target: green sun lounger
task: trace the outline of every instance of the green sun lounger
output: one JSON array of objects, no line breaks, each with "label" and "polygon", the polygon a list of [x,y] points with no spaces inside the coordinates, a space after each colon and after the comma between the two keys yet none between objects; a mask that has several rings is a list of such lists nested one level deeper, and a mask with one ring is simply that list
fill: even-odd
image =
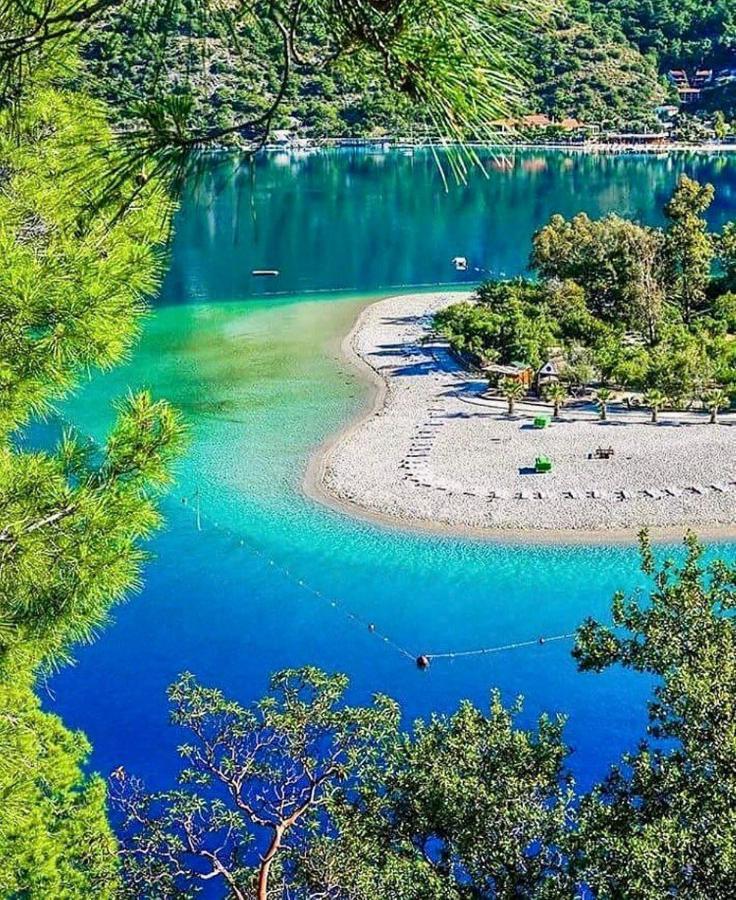
[{"label": "green sun lounger", "polygon": [[535,472],[540,473],[550,472],[552,469],[552,462],[549,457],[544,456],[536,457],[535,464]]},{"label": "green sun lounger", "polygon": [[543,429],[549,426],[550,422],[549,417],[545,416],[538,416],[534,418],[533,423],[534,427],[538,429]]}]

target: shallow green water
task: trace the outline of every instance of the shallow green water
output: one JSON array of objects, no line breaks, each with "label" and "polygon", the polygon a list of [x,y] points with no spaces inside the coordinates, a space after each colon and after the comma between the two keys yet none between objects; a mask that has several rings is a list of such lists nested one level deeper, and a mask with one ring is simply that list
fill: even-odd
[{"label": "shallow green water", "polygon": [[[456,236],[457,250],[485,247],[488,233],[503,234],[507,270],[521,266],[530,233],[554,207],[612,209],[626,196],[654,216],[655,196],[667,191],[685,161],[577,159],[544,155],[544,170],[533,153],[504,178],[502,194],[483,180],[488,196],[436,194],[435,172],[424,164],[391,217],[400,173],[418,160],[404,157],[378,162],[332,155],[299,161],[294,170],[273,160],[259,163],[254,198],[260,231],[233,211],[251,205],[249,193],[238,181],[225,183],[223,163],[194,188],[180,216],[170,278],[131,363],[92,381],[66,409],[66,414],[99,437],[110,420],[109,400],[131,387],[147,386],[182,407],[191,425],[191,447],[178,468],[178,486],[166,503],[167,529],[153,544],[157,558],[147,569],[144,593],[119,610],[116,623],[79,656],[79,665],[54,679],[54,704],[70,724],[86,729],[95,746],[94,765],[106,770],[121,762],[153,784],[163,784],[173,773],[178,736],[166,723],[165,686],[185,668],[247,700],[262,694],[268,674],[278,667],[310,663],[351,674],[353,699],[365,701],[377,690],[400,699],[408,717],[452,709],[463,696],[484,704],[493,685],[509,700],[521,692],[527,696],[526,722],[544,710],[568,712],[574,769],[586,783],[643,733],[645,679],[616,671],[597,676],[576,674],[566,641],[475,658],[438,662],[425,674],[364,624],[371,622],[412,654],[506,644],[569,631],[586,615],[605,616],[614,589],[634,590],[640,582],[632,547],[513,546],[435,537],[379,528],[327,510],[302,496],[300,486],[310,450],[354,414],[364,400],[364,387],[338,358],[338,345],[368,294],[380,297],[379,285],[445,271],[447,235]],[[258,286],[246,277],[254,259],[271,260],[288,245],[290,264],[310,290],[357,285],[360,293],[243,299]],[[400,271],[390,268],[377,249],[386,234],[421,232],[434,203],[436,208],[432,243],[404,243]],[[734,200],[734,169],[712,163],[727,201],[714,212],[723,219]],[[326,263],[314,255],[330,222],[334,245],[344,248]],[[343,249],[361,242],[360,267],[338,262],[358,258]],[[197,530],[197,496],[203,516]]]}]

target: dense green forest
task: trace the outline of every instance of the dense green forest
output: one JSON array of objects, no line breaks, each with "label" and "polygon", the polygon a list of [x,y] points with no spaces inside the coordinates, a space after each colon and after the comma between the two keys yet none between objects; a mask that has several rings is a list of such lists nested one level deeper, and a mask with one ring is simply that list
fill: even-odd
[{"label": "dense green forest", "polygon": [[[674,98],[665,76],[669,68],[736,66],[736,14],[728,0],[679,4],[666,0],[641,3],[630,0],[572,0],[547,15],[546,21],[527,35],[512,62],[526,81],[525,91],[517,97],[516,113],[540,112],[558,120],[570,117],[606,127],[645,127],[654,124],[654,107]],[[174,89],[184,91],[196,69],[197,113],[216,124],[227,125],[235,114],[253,110],[255,84],[260,103],[279,90],[279,45],[259,34],[254,36],[246,79],[229,43],[227,30],[211,22],[205,27],[179,27],[175,41],[161,39],[180,23],[143,16],[136,0],[131,0],[121,8],[115,8],[92,36],[85,53],[93,90],[116,106],[128,107],[150,88],[162,65],[177,72]],[[419,108],[390,91],[383,66],[376,58],[360,52],[346,54],[327,71],[307,52],[295,62],[293,76],[273,125],[313,138],[397,134],[405,136],[434,124]],[[729,120],[734,117],[734,93],[726,87],[709,92],[701,105],[709,110],[722,109]],[[317,24],[307,42],[317,47],[325,40]]]},{"label": "dense green forest", "polygon": [[618,26],[630,41],[644,54],[655,53],[661,71],[680,67],[719,66],[734,65],[734,53],[736,49],[736,10],[730,0],[646,0],[591,0],[591,9]]},{"label": "dense green forest", "polygon": [[[120,9],[115,9],[92,35],[84,55],[89,76],[85,86],[124,113],[133,114],[141,98],[157,90],[161,68],[173,73],[174,89],[191,98],[199,117],[217,127],[229,127],[238,117],[261,113],[281,90],[281,52],[277,38],[259,31],[248,32],[250,57],[244,68],[231,43],[227,24],[215,17],[194,28],[157,17],[152,28],[149,17],[141,14],[140,5],[134,0]],[[315,137],[342,136],[402,131],[412,119],[410,100],[391,90],[379,60],[359,49],[326,67],[322,65],[320,48],[325,46],[326,36],[317,22],[307,40],[308,50],[294,62],[289,82],[272,124],[273,130],[286,129]]]}]

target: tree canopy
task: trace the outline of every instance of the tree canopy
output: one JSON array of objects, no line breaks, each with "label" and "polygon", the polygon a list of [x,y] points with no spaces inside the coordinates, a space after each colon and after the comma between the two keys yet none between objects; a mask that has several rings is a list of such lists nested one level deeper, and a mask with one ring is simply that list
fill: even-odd
[{"label": "tree canopy", "polygon": [[85,737],[68,732],[57,718],[42,711],[33,691],[35,676],[68,660],[75,644],[90,640],[107,619],[110,609],[138,584],[146,539],[158,525],[157,496],[168,480],[171,462],[181,445],[184,427],[170,406],[143,393],[121,399],[116,423],[101,449],[67,429],[55,447],[34,449],[17,440],[31,420],[54,412],[53,403],[71,390],[86,370],[110,366],[124,357],[135,339],[147,296],[156,287],[160,263],[156,242],[171,204],[153,184],[122,217],[118,201],[90,212],[85,180],[75,177],[81,160],[89,162],[88,177],[100,175],[93,162],[110,138],[97,104],[41,80],[19,110],[0,112],[0,245],[4,250],[0,281],[0,673],[0,730],[4,738],[0,782],[4,801],[0,810],[0,885],[7,896],[111,897],[116,880],[115,844],[106,816],[104,783],[81,773],[89,748]]},{"label": "tree canopy", "polygon": [[170,690],[173,723],[185,726],[190,736],[179,750],[185,764],[178,789],[148,795],[135,776],[118,771],[113,778],[114,800],[126,816],[122,877],[131,896],[195,896],[209,879],[217,880],[230,897],[246,897],[263,887],[265,870],[274,895],[375,900],[389,896],[457,900],[464,898],[625,898],[653,900],[666,896],[699,899],[730,896],[736,870],[733,846],[736,783],[733,734],[736,723],[736,633],[733,616],[736,569],[719,560],[706,564],[695,536],[686,536],[684,559],[658,561],[645,531],[641,536],[642,570],[651,580],[651,593],[613,598],[610,626],[588,619],[578,629],[574,654],[581,672],[597,672],[616,664],[654,677],[647,735],[588,792],[577,791],[569,773],[563,719],[542,717],[534,730],[518,727],[519,704],[506,709],[494,693],[487,711],[463,702],[454,714],[417,722],[409,732],[400,731],[398,707],[382,696],[363,709],[344,705],[345,678],[307,669],[277,673],[264,700],[247,709],[185,675]]},{"label": "tree canopy", "polygon": [[[723,388],[731,398],[736,392],[734,365],[733,225],[726,225],[721,236],[710,232],[704,215],[714,199],[713,188],[682,176],[665,208],[666,227],[652,228],[613,214],[594,221],[583,212],[568,220],[557,214],[533,237],[530,266],[538,279],[488,282],[479,289],[473,302],[450,305],[436,316],[435,323],[457,351],[469,355],[474,362],[522,362],[537,367],[554,355],[565,361],[564,378],[572,387],[597,380],[632,392],[661,391],[670,405],[681,408],[703,400],[712,389]],[[580,366],[589,371],[580,377]]]},{"label": "tree canopy", "polygon": [[297,896],[447,898],[470,896],[536,896],[540,882],[563,884],[562,858],[557,850],[568,814],[568,793],[560,779],[567,751],[561,740],[562,721],[540,720],[538,732],[516,729],[513,715],[494,694],[488,714],[465,702],[452,717],[435,716],[406,736],[399,731],[399,708],[385,697],[375,697],[372,707],[349,707],[343,702],[347,679],[310,668],[276,673],[267,696],[248,710],[185,675],[169,689],[174,724],[186,727],[190,739],[179,749],[185,764],[178,789],[147,795],[138,779],[120,771],[113,778],[113,799],[125,815],[126,840],[122,856],[124,883],[131,896],[169,897],[199,891],[206,882],[217,878],[232,897]]},{"label": "tree canopy", "polygon": [[734,770],[734,727],[736,723],[736,630],[733,617],[736,570],[720,560],[705,566],[702,548],[692,534],[686,538],[687,554],[681,566],[668,561],[657,569],[652,549],[646,537],[643,543],[643,570],[654,578],[655,588],[647,601],[617,595],[612,606],[612,627],[589,620],[580,627],[575,653],[582,671],[600,671],[615,664],[655,676],[656,684],[649,707],[649,740],[624,758],[599,787],[581,803],[578,840],[583,846],[585,879],[602,896],[653,898],[667,896],[701,898],[730,895],[736,876]]}]

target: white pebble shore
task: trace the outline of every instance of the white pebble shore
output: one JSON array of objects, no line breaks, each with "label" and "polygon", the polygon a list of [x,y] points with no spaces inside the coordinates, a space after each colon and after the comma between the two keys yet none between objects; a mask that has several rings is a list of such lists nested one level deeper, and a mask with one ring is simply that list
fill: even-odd
[{"label": "white pebble shore", "polygon": [[[320,489],[338,501],[400,523],[486,530],[592,532],[643,527],[730,527],[736,520],[736,414],[721,415],[719,424],[710,426],[706,412],[662,413],[658,424],[651,424],[648,410],[629,410],[614,403],[607,422],[601,422],[592,403],[563,409],[561,417],[544,431],[533,428],[534,415],[551,414],[551,407],[538,403],[520,403],[513,418],[508,416],[505,401],[485,398],[485,381],[462,367],[443,342],[427,341],[432,313],[467,296],[454,293],[401,296],[379,301],[364,310],[349,338],[348,347],[383,381],[375,409],[323,451],[319,468]],[[543,475],[530,472],[538,455],[551,457],[554,471]],[[608,461],[588,458],[599,446],[614,448],[614,457]]]}]

